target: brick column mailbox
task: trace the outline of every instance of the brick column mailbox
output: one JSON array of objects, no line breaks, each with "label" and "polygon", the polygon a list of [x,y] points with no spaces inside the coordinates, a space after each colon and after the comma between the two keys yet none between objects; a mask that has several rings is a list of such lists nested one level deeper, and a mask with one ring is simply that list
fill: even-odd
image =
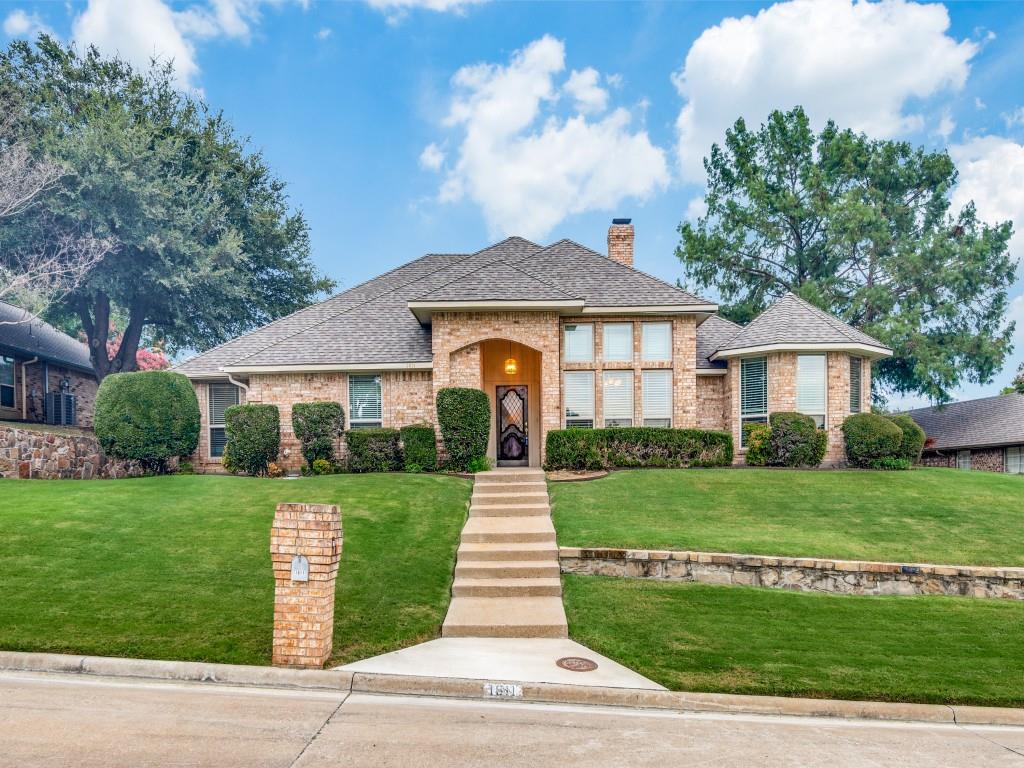
[{"label": "brick column mailbox", "polygon": [[336,505],[283,503],[277,506],[271,537],[270,551],[275,580],[275,595],[272,662],[275,666],[322,667],[330,656],[332,644],[335,583],[342,546],[342,529],[339,509]]}]

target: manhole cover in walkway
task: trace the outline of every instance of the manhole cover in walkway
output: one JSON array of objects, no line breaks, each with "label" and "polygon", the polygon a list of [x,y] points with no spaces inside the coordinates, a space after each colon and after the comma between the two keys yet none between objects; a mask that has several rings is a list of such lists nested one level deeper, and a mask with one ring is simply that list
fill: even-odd
[{"label": "manhole cover in walkway", "polygon": [[580,657],[564,657],[556,660],[556,665],[561,668],[571,671],[582,672],[587,672],[596,670],[598,666],[593,660]]}]

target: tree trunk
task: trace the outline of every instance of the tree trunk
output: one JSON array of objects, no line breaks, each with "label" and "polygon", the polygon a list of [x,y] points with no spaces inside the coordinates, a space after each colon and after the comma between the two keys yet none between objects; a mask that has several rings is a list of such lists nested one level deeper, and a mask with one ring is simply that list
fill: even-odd
[{"label": "tree trunk", "polygon": [[110,299],[104,291],[97,291],[90,300],[86,298],[80,299],[77,306],[78,313],[86,334],[90,356],[98,381],[102,382],[105,377],[113,373],[133,371],[137,369],[136,355],[145,323],[146,305],[141,298],[134,299],[129,310],[129,324],[122,337],[120,346],[113,358],[109,357],[107,344],[110,331]]}]

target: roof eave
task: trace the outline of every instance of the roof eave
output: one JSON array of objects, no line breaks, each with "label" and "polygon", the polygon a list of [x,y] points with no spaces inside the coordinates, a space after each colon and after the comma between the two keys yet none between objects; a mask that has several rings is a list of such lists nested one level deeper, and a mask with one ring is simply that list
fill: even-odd
[{"label": "roof eave", "polygon": [[[304,373],[311,372],[373,372],[389,370],[430,370],[433,366],[432,361],[405,361],[397,362],[349,363],[305,364],[243,365],[231,365],[221,367],[219,378],[223,378],[227,374]],[[217,378],[212,374],[192,375],[185,373],[189,378]]]},{"label": "roof eave", "polygon": [[582,311],[585,303],[581,300],[574,299],[570,300],[515,300],[511,301],[501,300],[479,301],[410,301],[407,306],[423,326],[430,324],[433,312],[515,311],[557,311],[561,313],[569,313]]},{"label": "roof eave", "polygon": [[672,304],[670,305],[642,305],[620,306],[588,306],[582,309],[581,314],[619,315],[617,314],[642,315],[693,314],[705,314],[709,316],[718,311],[718,304],[699,304],[681,305]]},{"label": "roof eave", "polygon": [[16,346],[7,344],[0,344],[0,349],[12,357],[25,358],[29,359],[38,357],[38,361],[73,369],[80,372],[91,374],[95,376],[95,370],[91,364],[88,365],[70,361],[53,355],[49,355],[37,350],[31,350]]},{"label": "roof eave", "polygon": [[811,352],[857,352],[872,360],[887,358],[892,356],[893,351],[889,348],[856,342],[802,343],[792,342],[755,345],[718,350],[708,358],[713,361],[746,356],[763,353],[782,351]]}]

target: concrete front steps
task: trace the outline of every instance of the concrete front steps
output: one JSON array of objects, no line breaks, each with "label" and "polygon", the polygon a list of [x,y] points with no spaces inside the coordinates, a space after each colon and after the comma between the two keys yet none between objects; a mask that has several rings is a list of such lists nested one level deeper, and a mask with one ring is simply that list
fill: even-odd
[{"label": "concrete front steps", "polygon": [[441,631],[444,637],[567,638],[567,623],[562,603],[557,548],[544,475],[540,469],[495,469],[476,475],[468,522],[462,532],[452,592],[453,597]]}]

